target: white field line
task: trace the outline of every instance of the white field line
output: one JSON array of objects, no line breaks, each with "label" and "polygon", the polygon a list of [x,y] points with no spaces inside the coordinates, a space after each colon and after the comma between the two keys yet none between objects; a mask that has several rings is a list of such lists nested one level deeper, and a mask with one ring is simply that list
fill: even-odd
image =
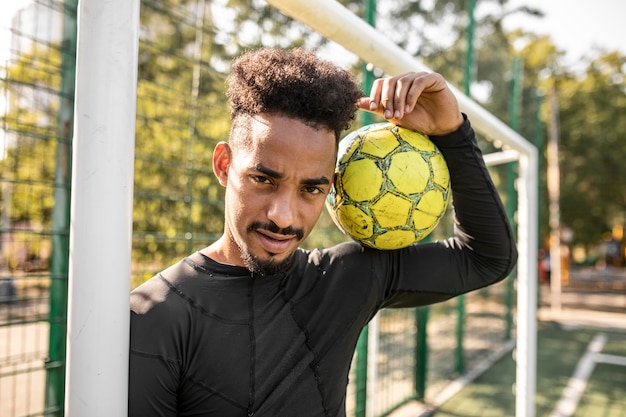
[{"label": "white field line", "polygon": [[606,342],[607,338],[606,334],[598,333],[589,344],[585,353],[579,361],[576,369],[561,397],[550,417],[571,417],[574,413],[578,403],[585,389],[587,382],[593,371],[598,356],[602,350]]},{"label": "white field line", "polygon": [[510,340],[499,349],[490,353],[489,355],[468,373],[458,378],[446,386],[444,390],[437,395],[431,404],[432,407],[437,408],[456,394],[463,388],[468,385],[481,375],[496,362],[516,346],[516,340]]},{"label": "white field line", "polygon": [[597,354],[595,359],[596,363],[601,363],[622,366],[626,366],[626,357],[622,356],[606,354],[598,353],[600,354]]}]

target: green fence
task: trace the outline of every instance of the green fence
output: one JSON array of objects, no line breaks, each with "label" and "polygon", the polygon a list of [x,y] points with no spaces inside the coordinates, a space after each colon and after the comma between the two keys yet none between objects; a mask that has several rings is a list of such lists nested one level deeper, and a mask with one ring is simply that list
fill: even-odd
[{"label": "green fence", "polygon": [[[71,155],[77,0],[30,0],[0,23],[0,74],[0,307],[0,415],[4,417],[63,416]],[[137,285],[164,267],[214,240],[223,231],[222,190],[211,171],[211,150],[217,141],[227,139],[229,126],[224,91],[229,58],[236,54],[237,10],[215,17],[218,8],[208,1],[147,0],[142,2],[138,89],[132,285]],[[482,292],[428,308],[382,311],[373,327],[362,335],[355,357],[348,392],[347,407],[351,416],[386,415],[411,400],[431,400],[450,381],[510,338],[511,292],[505,283]],[[307,246],[326,246],[344,239],[324,214]],[[450,223],[441,225],[437,232],[443,235],[450,232]]]},{"label": "green fence", "polygon": [[[0,32],[2,44],[0,67],[0,117],[0,189],[2,204],[0,219],[0,416],[62,415],[65,344],[67,278],[70,151],[73,99],[74,46],[71,41],[75,36],[75,5],[58,1],[27,2],[8,15],[4,15]],[[65,33],[69,33],[71,39],[65,39]]]}]

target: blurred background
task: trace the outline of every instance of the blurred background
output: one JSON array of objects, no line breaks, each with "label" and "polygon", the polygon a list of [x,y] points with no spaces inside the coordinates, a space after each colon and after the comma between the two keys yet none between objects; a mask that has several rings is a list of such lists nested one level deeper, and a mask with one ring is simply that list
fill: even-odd
[{"label": "blurred background", "polygon": [[[459,88],[535,145],[539,151],[539,256],[540,306],[554,302],[554,267],[562,294],[558,306],[594,302],[587,308],[626,313],[622,297],[611,303],[605,297],[626,292],[624,226],[626,219],[626,43],[626,30],[619,19],[626,15],[626,5],[618,0],[575,1],[501,0],[344,0],[340,2]],[[71,159],[74,98],[77,0],[23,0],[0,4],[0,416],[63,415]],[[137,104],[132,287],[138,285],[158,271],[219,237],[223,227],[222,190],[210,171],[213,144],[228,137],[229,121],[224,91],[230,60],[242,51],[263,46],[304,46],[352,71],[362,80],[364,91],[372,78],[384,75],[377,69],[261,0],[142,0]],[[514,339],[515,275],[486,291],[426,309],[385,312],[381,319],[380,398],[372,415],[387,415],[408,401],[433,399],[447,383]],[[348,403],[350,415],[365,415],[366,360],[367,344],[362,343],[356,356]],[[493,167],[492,173],[514,223],[516,202],[515,163]],[[322,247],[346,240],[325,213],[305,246]],[[453,227],[449,217],[433,232],[433,239],[449,236]],[[486,153],[503,147],[479,137],[480,145]],[[373,120],[358,119],[353,128]]]}]

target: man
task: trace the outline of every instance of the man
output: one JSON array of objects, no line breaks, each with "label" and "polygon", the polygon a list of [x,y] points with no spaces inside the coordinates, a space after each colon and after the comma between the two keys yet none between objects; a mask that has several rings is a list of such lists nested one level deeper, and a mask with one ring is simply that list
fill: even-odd
[{"label": "man", "polygon": [[[131,293],[131,346],[129,408],[130,416],[261,416],[266,417],[345,416],[346,385],[353,352],[361,330],[380,308],[418,306],[438,302],[499,281],[510,272],[517,258],[513,235],[468,123],[442,77],[436,74],[410,73],[375,81],[369,97],[364,97],[349,74],[305,51],[266,49],[245,54],[234,62],[229,84],[232,124],[229,142],[216,145],[213,157],[214,174],[225,188],[225,231],[220,239],[152,278]],[[444,155],[449,166],[456,220],[455,236],[443,242],[425,243],[394,251],[377,251],[352,242],[321,250],[306,251],[297,247],[315,226],[332,183],[339,135],[349,124],[358,108],[381,114],[393,123],[430,135]]]}]

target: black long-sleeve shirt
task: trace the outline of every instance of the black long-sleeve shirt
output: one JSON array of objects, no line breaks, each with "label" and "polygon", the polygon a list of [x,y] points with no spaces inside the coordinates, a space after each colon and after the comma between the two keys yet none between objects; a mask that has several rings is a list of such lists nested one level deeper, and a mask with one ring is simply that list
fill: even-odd
[{"label": "black long-sleeve shirt", "polygon": [[328,249],[308,251],[299,249],[286,273],[261,277],[252,275],[246,268],[219,264],[198,252],[154,277],[131,293],[131,330],[129,412],[130,417],[159,416],[249,416],[270,417],[345,416],[345,398],[352,355],[361,330],[380,308],[419,306],[439,302],[499,281],[512,270],[517,256],[513,235],[500,199],[487,171],[468,121],[452,135],[432,138],[445,157],[450,171],[455,213],[455,236],[445,241],[419,244],[395,251],[377,251],[353,242],[341,244]]}]

